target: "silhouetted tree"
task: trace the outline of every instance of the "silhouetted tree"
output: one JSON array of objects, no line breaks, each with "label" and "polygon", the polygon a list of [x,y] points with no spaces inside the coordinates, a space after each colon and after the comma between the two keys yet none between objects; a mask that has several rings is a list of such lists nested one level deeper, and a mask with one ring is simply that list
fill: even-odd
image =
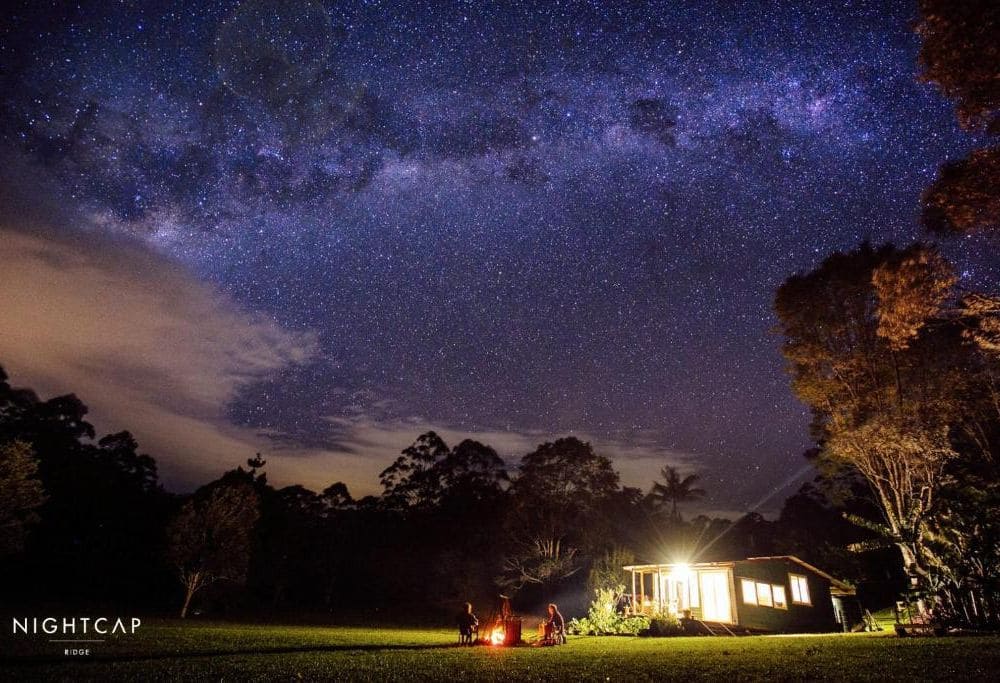
[{"label": "silhouetted tree", "polygon": [[356,503],[349,491],[347,485],[342,482],[337,482],[327,487],[320,495],[320,501],[323,506],[326,513],[348,510],[354,508]]},{"label": "silhouetted tree", "polygon": [[512,484],[512,508],[508,523],[514,547],[506,556],[504,581],[507,586],[521,587],[528,583],[541,584],[553,583],[573,575],[584,566],[577,554],[582,546],[588,553],[613,540],[598,532],[610,529],[607,519],[601,519],[602,512],[620,491],[618,475],[607,457],[595,453],[591,445],[574,437],[567,437],[542,444],[522,458],[517,479]]},{"label": "silhouetted tree", "polygon": [[22,552],[30,528],[40,520],[36,510],[45,502],[46,497],[42,483],[37,477],[37,463],[28,444],[22,441],[0,443],[0,557]]},{"label": "silhouetted tree", "polygon": [[979,233],[996,235],[1000,230],[1000,146],[972,151],[967,158],[946,163],[942,166],[937,179],[923,192],[923,222],[926,229],[933,233],[959,235]]},{"label": "silhouetted tree", "polygon": [[[1000,134],[1000,5],[992,0],[920,0],[920,18],[915,28],[922,41],[919,59],[922,69],[921,78],[938,86],[943,94],[954,101],[959,124],[968,129]],[[923,196],[925,226],[935,232],[963,234],[1000,231],[1000,146],[974,150],[968,158],[944,165],[938,178]]]},{"label": "silhouetted tree", "polygon": [[678,504],[700,499],[706,494],[705,490],[694,486],[699,479],[698,475],[692,474],[681,477],[678,470],[668,465],[661,469],[662,482],[654,482],[649,497],[655,508],[663,509],[670,505],[670,519],[680,522],[681,518],[678,509]]},{"label": "silhouetted tree", "polygon": [[[49,599],[66,601],[81,600],[136,599],[157,594],[170,581],[160,548],[164,523],[172,505],[172,498],[159,487],[154,460],[137,452],[137,444],[127,432],[107,436],[94,443],[95,431],[86,419],[87,407],[73,394],[42,400],[32,390],[12,388],[0,369],[0,442],[21,441],[28,443],[38,463],[38,475],[48,499],[37,511],[40,519],[19,562],[10,571],[20,574],[19,595],[28,600],[34,590]],[[61,579],[66,567],[73,567],[76,580],[72,586]]]},{"label": "silhouetted tree", "polygon": [[449,455],[450,451],[445,441],[432,430],[420,436],[411,446],[403,450],[401,455],[387,468],[380,475],[380,481],[383,487],[382,501],[387,507],[395,509],[418,508],[428,508],[434,506],[439,500],[441,489],[441,474],[438,463]]},{"label": "silhouetted tree", "polygon": [[1000,132],[1000,78],[1000,5],[992,0],[919,0],[920,17],[916,25],[916,31],[921,39],[919,61],[922,68],[921,78],[938,86],[944,95],[955,101],[958,120],[966,128],[982,127]]},{"label": "silhouetted tree", "polygon": [[259,503],[257,491],[250,482],[231,478],[203,488],[184,504],[168,528],[168,555],[184,588],[184,598],[180,613],[181,618],[186,618],[193,596],[200,590],[216,581],[225,580],[241,583],[245,581],[249,564],[253,529],[259,517]]},{"label": "silhouetted tree", "polygon": [[258,470],[262,470],[266,465],[266,461],[260,452],[257,452],[253,458],[247,459],[247,465],[251,476],[256,477]]},{"label": "silhouetted tree", "polygon": [[138,453],[138,444],[130,432],[125,431],[105,436],[98,441],[99,457],[112,464],[116,475],[128,483],[123,488],[129,488],[146,493],[159,490],[157,467],[154,459],[148,455]]},{"label": "silhouetted tree", "polygon": [[595,591],[613,589],[623,583],[623,567],[635,562],[635,554],[629,549],[616,545],[600,556],[592,563],[587,579],[587,595],[593,595]]}]

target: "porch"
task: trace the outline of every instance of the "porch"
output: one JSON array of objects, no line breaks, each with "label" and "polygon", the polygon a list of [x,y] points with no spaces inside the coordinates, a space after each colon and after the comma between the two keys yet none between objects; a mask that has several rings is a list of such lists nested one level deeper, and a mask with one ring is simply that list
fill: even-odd
[{"label": "porch", "polygon": [[679,619],[686,617],[699,621],[716,622],[720,624],[735,624],[732,600],[732,563],[702,563],[693,567],[682,563],[663,564],[630,565],[623,568],[630,573],[631,594],[627,609],[630,614],[651,616],[659,614],[672,615]]}]

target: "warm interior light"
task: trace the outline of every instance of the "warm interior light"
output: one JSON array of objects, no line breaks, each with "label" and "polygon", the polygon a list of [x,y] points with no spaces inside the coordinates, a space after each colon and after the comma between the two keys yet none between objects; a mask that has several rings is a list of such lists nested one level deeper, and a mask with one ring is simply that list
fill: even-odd
[{"label": "warm interior light", "polygon": [[691,573],[690,565],[686,563],[680,563],[672,566],[670,574],[674,579],[683,579],[689,577]]}]

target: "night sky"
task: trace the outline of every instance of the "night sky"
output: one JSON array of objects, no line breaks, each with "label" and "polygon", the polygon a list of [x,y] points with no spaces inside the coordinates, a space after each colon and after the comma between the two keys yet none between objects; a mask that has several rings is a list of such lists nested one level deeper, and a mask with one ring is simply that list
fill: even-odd
[{"label": "night sky", "polygon": [[[770,310],[775,289],[786,277],[862,240],[906,242],[920,236],[918,197],[943,160],[963,155],[972,142],[957,130],[950,104],[916,78],[915,2],[422,3],[423,2],[26,2],[3,20],[0,359],[16,384],[81,395],[100,430],[130,428],[156,460],[169,487],[187,489],[263,450],[272,481],[321,487],[343,478],[357,495],[376,491],[376,474],[425,428],[488,441],[512,461],[543,440],[573,432],[614,458],[626,483],[646,487],[665,462],[702,474],[711,511],[747,510],[785,484],[807,480],[808,414],[790,393]],[[978,278],[976,258],[965,259],[964,277]],[[764,511],[780,506],[780,496],[762,501]]]}]

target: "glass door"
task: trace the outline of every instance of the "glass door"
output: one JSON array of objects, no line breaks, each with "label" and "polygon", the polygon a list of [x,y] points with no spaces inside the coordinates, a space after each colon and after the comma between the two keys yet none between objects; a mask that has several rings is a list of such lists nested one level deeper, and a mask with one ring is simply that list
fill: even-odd
[{"label": "glass door", "polygon": [[712,570],[699,572],[699,582],[701,595],[702,613],[703,620],[727,623],[732,623],[732,615],[730,595],[729,574],[728,570]]}]

